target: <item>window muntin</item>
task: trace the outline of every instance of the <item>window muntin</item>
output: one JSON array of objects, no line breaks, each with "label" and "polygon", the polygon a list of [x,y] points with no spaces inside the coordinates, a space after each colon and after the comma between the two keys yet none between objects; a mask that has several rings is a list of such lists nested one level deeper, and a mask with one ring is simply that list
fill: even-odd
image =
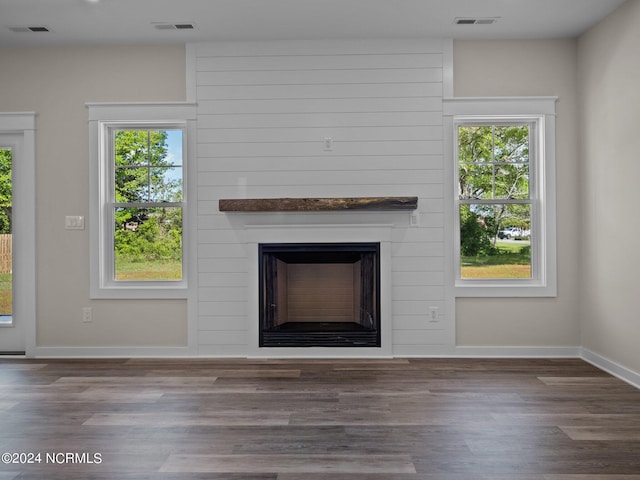
[{"label": "window muntin", "polygon": [[109,220],[113,228],[109,239],[110,249],[108,268],[110,280],[114,282],[180,282],[183,278],[183,251],[182,247],[184,186],[183,181],[183,140],[185,133],[183,127],[163,126],[152,128],[124,126],[108,126],[109,148],[108,160],[111,180],[109,190]]},{"label": "window muntin", "polygon": [[531,163],[531,156],[536,154],[534,137],[537,130],[535,121],[494,121],[486,120],[467,120],[456,123],[456,149],[457,165],[456,174],[458,193],[458,218],[459,234],[457,279],[468,280],[532,279],[532,238],[535,246],[535,236],[531,236],[535,197],[534,182],[535,161]]}]

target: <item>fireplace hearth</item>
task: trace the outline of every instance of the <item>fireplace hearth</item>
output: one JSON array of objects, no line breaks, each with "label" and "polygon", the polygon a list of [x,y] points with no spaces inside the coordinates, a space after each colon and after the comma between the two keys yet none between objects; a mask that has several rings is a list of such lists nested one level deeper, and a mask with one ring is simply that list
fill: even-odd
[{"label": "fireplace hearth", "polygon": [[280,243],[280,244],[259,244],[259,347],[380,347],[380,243]]}]

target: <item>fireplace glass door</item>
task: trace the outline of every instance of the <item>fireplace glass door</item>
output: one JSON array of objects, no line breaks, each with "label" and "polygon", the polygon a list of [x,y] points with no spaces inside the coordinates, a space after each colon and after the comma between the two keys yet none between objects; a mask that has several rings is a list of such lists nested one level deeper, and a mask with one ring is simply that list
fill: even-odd
[{"label": "fireplace glass door", "polygon": [[380,347],[379,243],[352,243],[324,244],[263,244],[259,245],[260,287],[260,330],[259,346],[264,347]]}]

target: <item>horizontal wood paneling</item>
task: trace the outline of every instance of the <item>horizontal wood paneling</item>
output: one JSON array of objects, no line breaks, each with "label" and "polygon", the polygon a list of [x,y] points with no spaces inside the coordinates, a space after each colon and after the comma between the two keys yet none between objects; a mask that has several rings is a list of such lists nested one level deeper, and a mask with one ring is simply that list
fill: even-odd
[{"label": "horizontal wood paneling", "polygon": [[334,99],[346,98],[409,97],[442,96],[442,84],[398,83],[367,83],[365,84],[329,84],[307,85],[252,85],[230,86],[199,86],[197,91],[198,97],[204,100],[229,99]]},{"label": "horizontal wood paneling", "polygon": [[210,316],[201,314],[199,318],[199,328],[203,331],[211,331],[220,330],[229,331],[233,330],[237,331],[241,330],[244,331],[247,327],[247,323],[246,316],[232,316],[210,315]]},{"label": "horizontal wood paneling", "polygon": [[400,166],[398,162],[398,155],[388,156],[382,155],[360,156],[332,156],[316,155],[310,156],[282,157],[275,163],[272,158],[259,156],[251,157],[217,157],[199,170],[201,175],[210,171],[219,173],[230,172],[238,174],[238,178],[245,178],[240,175],[252,172],[285,172],[296,171],[305,172],[330,171],[334,172],[351,171],[380,171],[387,172],[391,171],[424,170],[442,170],[442,155],[404,155]]},{"label": "horizontal wood paneling", "polygon": [[232,286],[243,287],[248,285],[249,275],[245,273],[226,273],[220,274],[220,272],[216,272],[212,273],[199,273],[198,278],[200,287],[219,287]]},{"label": "horizontal wood paneling", "polygon": [[331,113],[382,112],[437,112],[442,111],[442,99],[438,97],[423,97],[419,98],[343,98],[334,100],[330,99],[237,99],[199,100],[198,105],[209,115],[247,114],[270,114]]},{"label": "horizontal wood paneling", "polygon": [[[341,142],[358,142],[441,141],[442,127],[438,126],[402,127],[382,126],[384,127],[343,127],[300,128],[286,127],[282,128],[242,129],[227,128],[213,129],[200,129],[199,133],[206,141],[216,145],[227,143],[278,143],[307,142],[317,144],[318,139],[322,139],[326,136],[341,138]],[[328,161],[340,156],[335,150],[330,154],[315,152],[310,157],[321,156]],[[222,156],[216,152],[216,157]],[[207,144],[204,140],[200,144]]]},{"label": "horizontal wood paneling", "polygon": [[[228,214],[219,212],[219,202],[201,200],[198,205],[200,214],[198,218],[199,235],[208,234],[215,236],[215,232],[209,230],[238,230],[245,225],[263,225],[273,221],[272,217],[267,217],[262,213],[246,213],[241,216]],[[280,214],[280,218],[286,219],[290,224],[300,224],[314,219],[314,223],[336,225],[350,225],[354,223],[352,212],[313,212],[310,216],[309,212],[288,212],[284,214]],[[374,212],[360,211],[358,217],[362,223],[368,224],[377,223],[388,225],[395,224],[399,226],[408,226],[411,215],[407,212],[396,212],[382,211]],[[411,212],[418,216],[421,225],[427,225],[433,216],[437,216],[442,210],[438,210],[432,213]],[[424,236],[420,241],[428,240],[431,230],[440,228],[424,226],[426,227],[416,227],[412,230],[425,231]],[[420,208],[429,202],[429,198],[419,197],[418,203]],[[242,245],[242,252],[241,256],[246,256],[246,247]],[[395,241],[401,241],[400,237]]]},{"label": "horizontal wood paneling", "polygon": [[399,257],[409,257],[413,258],[420,257],[444,257],[444,243],[440,242],[398,242],[393,244],[392,249],[392,254],[394,258]]},{"label": "horizontal wood paneling", "polygon": [[273,85],[334,85],[357,84],[376,84],[439,83],[442,78],[442,70],[438,68],[375,69],[357,69],[292,70],[272,70],[254,71],[248,76],[245,71],[232,70],[228,71],[198,72],[196,81],[198,85],[218,86]]},{"label": "horizontal wood paneling", "polygon": [[[426,184],[431,183],[442,184],[442,171],[434,173],[423,170],[405,170],[377,171],[373,170],[329,172],[320,170],[316,171],[279,172],[276,177],[273,172],[249,172],[243,177],[248,185],[256,186],[289,185],[323,185],[350,184],[379,185],[406,184],[406,175],[412,175],[412,183]],[[198,175],[198,181],[199,185],[214,186],[238,185],[238,173],[228,172],[208,172]]]},{"label": "horizontal wood paneling", "polygon": [[422,315],[395,315],[393,318],[394,331],[405,330],[413,331],[416,330],[434,330],[443,331],[443,326],[442,321],[439,319],[433,320],[429,317]]},{"label": "horizontal wood paneling", "polygon": [[[279,198],[285,194],[289,197],[295,198],[318,197],[341,197],[416,196],[420,198],[442,198],[443,190],[443,185],[438,183],[430,184],[424,184],[412,178],[403,184],[398,183],[394,184],[383,183],[373,184],[342,183],[338,184],[331,182],[320,184],[293,185],[284,183],[277,183],[277,175],[273,185],[251,185],[244,182],[244,176],[239,175],[237,186],[199,186],[198,191],[198,201],[216,201],[222,198]],[[443,219],[436,220],[438,225],[443,225]],[[336,178],[340,178],[340,174],[336,174]]]},{"label": "horizontal wood paneling", "polygon": [[[222,345],[220,346],[236,345],[242,348],[246,348],[247,342],[247,332],[244,328],[237,330],[219,328],[219,325],[215,321],[215,330],[199,330],[199,343],[202,345]],[[217,319],[222,319],[224,324],[227,319],[226,316],[216,315]],[[241,328],[239,324],[237,328]]]},{"label": "horizontal wood paneling", "polygon": [[422,286],[443,285],[444,281],[444,273],[440,271],[433,272],[425,271],[418,271],[414,272],[392,272],[392,284],[395,286]]},{"label": "horizontal wood paneling", "polygon": [[[246,343],[234,321],[252,310],[249,298],[243,308],[239,304],[256,272],[249,271],[244,225],[275,224],[304,226],[308,224],[394,224],[391,252],[392,315],[396,318],[427,318],[429,306],[444,306],[444,174],[442,109],[443,81],[443,41],[438,39],[422,40],[231,42],[194,44],[198,124],[198,302],[200,319],[199,352],[245,355]],[[368,212],[347,213],[221,214],[218,210],[218,199],[302,197],[377,197],[382,196],[418,196],[417,226],[409,227],[409,213]],[[397,321],[408,337],[427,328],[435,330],[434,324],[421,325],[418,320]],[[410,344],[412,349],[422,341],[431,346],[436,339],[419,334]],[[324,149],[324,138],[332,138],[332,149]],[[291,230],[283,231],[283,241],[287,240]],[[441,343],[447,334],[437,334]]]},{"label": "horizontal wood paneling", "polygon": [[244,300],[240,301],[207,301],[203,298],[200,304],[200,314],[206,316],[246,317],[246,303]]},{"label": "horizontal wood paneling", "polygon": [[200,287],[198,291],[198,295],[201,301],[246,301],[248,293],[246,287],[233,287],[223,286],[221,287]]},{"label": "horizontal wood paneling", "polygon": [[218,258],[216,259],[201,259],[199,262],[199,271],[205,273],[209,272],[232,273],[243,273],[247,271],[247,266],[244,258]]},{"label": "horizontal wood paneling", "polygon": [[[392,288],[393,294],[393,299],[396,301],[420,301],[426,298],[430,299],[430,306],[442,301],[437,300],[437,295],[441,293],[440,286],[436,285],[427,286],[425,285],[406,285],[398,286],[394,285]],[[420,309],[415,313],[419,315],[427,315],[424,310]]]},{"label": "horizontal wood paneling", "polygon": [[[321,140],[314,141],[260,142],[226,142],[205,144],[201,143],[198,148],[197,153],[199,158],[214,158],[218,155],[225,157],[273,157],[277,158],[288,157],[309,156],[317,154],[322,146]],[[414,140],[406,141],[398,140],[394,141],[385,140],[352,141],[334,140],[332,150],[335,154],[343,156],[360,156],[393,155],[397,156],[414,155],[435,155],[442,154],[442,141],[428,141]],[[361,171],[353,177],[366,173]],[[429,172],[432,176],[434,172]]]},{"label": "horizontal wood paneling", "polygon": [[424,295],[421,300],[402,300],[394,299],[393,304],[393,311],[394,315],[427,315],[429,307],[433,305],[433,301],[428,299],[433,299],[444,298],[444,287],[432,286],[434,287],[424,287]]},{"label": "horizontal wood paneling", "polygon": [[424,256],[416,257],[404,257],[394,256],[392,264],[392,271],[404,272],[411,271],[444,271],[444,261],[443,257],[428,257]]},{"label": "horizontal wood paneling", "polygon": [[394,345],[420,345],[424,346],[433,345],[440,345],[445,344],[446,340],[447,332],[443,330],[433,330],[429,329],[419,330],[415,329],[411,330],[404,330],[396,329],[394,332]]},{"label": "horizontal wood paneling", "polygon": [[[215,244],[208,242],[202,242],[198,248],[198,259],[217,258],[246,258],[246,245],[238,243],[234,244]],[[217,272],[220,273],[227,273],[225,272]],[[203,232],[199,232],[200,235]]]},{"label": "horizontal wood paneling", "polygon": [[442,112],[432,111],[407,111],[375,112],[367,111],[363,112],[333,112],[271,113],[256,115],[238,114],[218,115],[213,112],[200,114],[198,118],[199,128],[242,128],[246,129],[255,128],[288,128],[292,129],[307,128],[331,128],[342,127],[346,128],[359,127],[389,127],[442,126]]}]

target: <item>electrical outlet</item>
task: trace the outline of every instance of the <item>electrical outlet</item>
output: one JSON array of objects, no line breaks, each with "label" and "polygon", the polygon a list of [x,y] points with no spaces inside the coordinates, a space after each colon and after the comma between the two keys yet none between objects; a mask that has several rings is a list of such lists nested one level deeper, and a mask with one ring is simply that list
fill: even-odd
[{"label": "electrical outlet", "polygon": [[323,141],[324,150],[327,151],[332,151],[333,149],[333,139],[330,137],[325,137]]},{"label": "electrical outlet", "polygon": [[91,323],[92,321],[92,307],[83,307],[82,310],[82,322],[85,323]]},{"label": "electrical outlet", "polygon": [[439,310],[437,306],[432,306],[430,307],[429,308],[429,321],[432,322],[437,322],[438,320],[438,310]]}]

